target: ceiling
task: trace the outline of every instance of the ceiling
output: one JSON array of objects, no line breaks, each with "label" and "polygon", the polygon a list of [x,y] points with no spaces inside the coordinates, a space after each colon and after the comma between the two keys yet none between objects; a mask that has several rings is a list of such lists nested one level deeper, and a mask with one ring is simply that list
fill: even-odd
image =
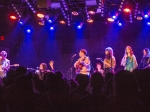
[{"label": "ceiling", "polygon": [[[88,8],[92,6],[86,6],[85,2],[88,1],[95,1],[98,3],[95,6],[96,10],[98,7],[99,0],[64,0],[66,4],[68,9],[66,11],[64,5],[62,4],[62,0],[34,0],[28,0],[32,6],[36,11],[41,10],[45,11],[45,13],[50,14],[52,15],[51,12],[55,12],[54,13],[53,15],[58,17],[57,15],[63,15],[66,20],[67,22],[70,21],[72,23],[80,19],[81,20],[82,18],[84,22],[85,20],[86,22],[87,16],[85,8],[86,7]],[[7,13],[9,13],[9,11],[13,11],[12,4],[16,4],[15,5],[22,15],[23,14],[30,13],[34,18],[34,14],[30,9],[30,8],[25,1],[26,0],[0,0],[0,16],[1,18],[4,14],[6,10]],[[122,1],[123,0],[102,0],[105,1],[104,5],[105,11],[104,9],[105,16],[103,17],[101,17],[99,13],[97,13],[93,16],[89,16],[92,18],[96,21],[106,21],[103,19],[109,16],[112,10],[112,3],[113,5],[115,4],[116,11],[118,11],[120,5]],[[140,10],[142,15],[143,7],[145,7],[145,4],[148,5],[148,6],[150,10],[150,0],[125,0],[125,3],[131,4],[132,8],[132,16],[134,16],[134,12],[136,3],[140,4],[139,5],[139,12]],[[44,8],[46,7],[39,8],[37,4],[44,3],[43,1],[45,1],[45,5],[46,3],[46,1],[49,1],[51,3],[60,3],[60,7],[61,6],[59,9],[55,8],[52,9],[50,4],[49,7]],[[77,17],[72,16],[71,12],[73,9],[73,7],[77,7],[79,12],[79,16]],[[123,17],[126,21],[125,17],[126,18],[130,19],[129,18],[124,16],[122,12],[118,12],[119,16],[120,14],[122,19]],[[62,10],[64,10],[64,15],[62,12]],[[66,15],[67,18],[65,18]],[[56,15],[54,15],[55,13]]]}]

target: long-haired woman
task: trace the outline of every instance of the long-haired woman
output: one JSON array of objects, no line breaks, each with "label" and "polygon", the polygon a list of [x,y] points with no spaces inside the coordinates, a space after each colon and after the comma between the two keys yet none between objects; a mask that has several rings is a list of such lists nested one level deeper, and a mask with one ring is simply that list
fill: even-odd
[{"label": "long-haired woman", "polygon": [[141,69],[148,68],[150,64],[150,50],[148,48],[144,48],[143,51],[143,56],[141,60],[141,63],[140,63],[138,68]]},{"label": "long-haired woman", "polygon": [[124,66],[124,70],[130,71],[131,72],[135,69],[136,69],[138,65],[137,62],[136,58],[131,47],[129,46],[128,45],[125,49],[125,53],[123,59],[122,57],[121,66]]},{"label": "long-haired woman", "polygon": [[104,75],[105,77],[107,73],[112,72],[110,73],[115,73],[114,70],[116,65],[116,61],[114,56],[113,55],[113,49],[111,47],[107,47],[105,50],[105,54],[104,65],[103,64],[104,70]]}]

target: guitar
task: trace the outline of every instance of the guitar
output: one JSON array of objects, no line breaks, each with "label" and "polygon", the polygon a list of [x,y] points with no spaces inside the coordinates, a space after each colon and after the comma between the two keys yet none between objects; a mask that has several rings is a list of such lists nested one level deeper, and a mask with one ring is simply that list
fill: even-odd
[{"label": "guitar", "polygon": [[16,67],[20,65],[18,64],[12,64],[14,65],[5,66],[7,67],[0,66],[0,76],[4,77],[5,75],[6,77],[6,74],[10,67]]},{"label": "guitar", "polygon": [[84,65],[82,62],[87,58],[85,57],[84,59],[80,61],[78,59],[78,62],[76,64],[76,73],[79,73],[82,69]]}]

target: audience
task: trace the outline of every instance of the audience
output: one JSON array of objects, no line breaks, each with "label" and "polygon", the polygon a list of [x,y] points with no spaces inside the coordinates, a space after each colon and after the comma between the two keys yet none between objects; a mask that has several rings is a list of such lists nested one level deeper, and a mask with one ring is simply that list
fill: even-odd
[{"label": "audience", "polygon": [[[120,71],[114,75],[115,74],[108,73],[104,78],[101,73],[97,72],[91,75],[90,80],[82,74],[78,74],[75,79],[69,79],[68,81],[60,71],[55,72],[49,72],[45,73],[43,80],[40,80],[37,74],[33,73],[28,73],[26,67],[19,67],[15,70],[9,70],[6,77],[0,80],[0,112],[101,112],[99,111],[106,112],[150,112],[150,69],[140,70],[134,70],[132,73],[128,71]],[[87,88],[91,90],[87,91]]]}]

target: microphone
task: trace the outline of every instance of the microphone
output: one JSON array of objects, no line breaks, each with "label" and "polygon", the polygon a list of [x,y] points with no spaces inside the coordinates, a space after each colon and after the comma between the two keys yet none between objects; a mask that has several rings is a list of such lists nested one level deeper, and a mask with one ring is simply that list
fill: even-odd
[{"label": "microphone", "polygon": [[96,60],[103,60],[103,58],[96,58]]},{"label": "microphone", "polygon": [[77,55],[75,54],[71,57],[75,57]]}]

